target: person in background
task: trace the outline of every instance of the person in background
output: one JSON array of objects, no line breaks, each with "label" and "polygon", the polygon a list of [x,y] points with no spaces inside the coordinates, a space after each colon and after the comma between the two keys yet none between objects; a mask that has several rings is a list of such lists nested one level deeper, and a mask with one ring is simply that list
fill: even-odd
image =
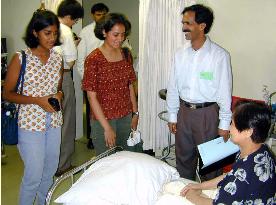
[{"label": "person in background", "polygon": [[63,107],[64,123],[62,127],[62,137],[60,153],[60,157],[58,169],[55,176],[59,176],[65,172],[73,168],[72,163],[72,156],[74,152],[74,145],[76,134],[76,103],[74,86],[71,72],[76,59],[77,59],[77,48],[76,46],[80,40],[74,41],[73,34],[71,27],[81,18],[83,18],[84,12],[83,8],[78,1],[74,0],[63,0],[60,4],[57,10],[57,13],[60,23],[61,38],[60,38],[62,45],[56,48],[62,55],[64,60],[64,72],[62,85],[62,89],[64,93],[64,98],[62,106]]},{"label": "person in background", "polygon": [[88,99],[92,110],[91,127],[93,131],[93,141],[97,155],[116,145],[122,146],[127,150],[127,142],[128,136],[132,129],[136,130],[138,122],[138,111],[136,98],[133,86],[133,83],[136,79],[135,73],[130,58],[130,52],[126,57],[123,53],[121,46],[127,35],[130,33],[131,25],[124,15],[115,13],[108,14],[96,24],[95,34],[99,39],[104,40],[104,44],[88,55],[85,61],[85,65],[83,83],[83,90],[87,91]]},{"label": "person in background", "polygon": [[[209,181],[206,181],[200,184],[189,184],[181,191],[181,195],[186,197],[190,201],[195,204],[205,205],[206,204],[276,204],[276,162],[273,154],[264,142],[266,141],[270,127],[271,122],[270,111],[266,105],[254,102],[241,102],[236,105],[233,115],[230,131],[230,138],[232,142],[239,146],[240,150],[236,157],[236,161],[233,165],[231,171],[225,175],[222,175]],[[214,200],[201,195],[201,189],[212,189],[214,188],[218,188],[218,192]]]},{"label": "person in background", "polygon": [[[211,41],[207,35],[213,23],[213,13],[211,9],[200,4],[196,4],[185,8],[182,13],[183,32],[185,33],[185,38],[191,42],[191,46],[187,48],[182,48],[177,51],[174,58],[173,70],[170,77],[167,90],[167,108],[169,116],[169,121],[168,125],[171,133],[176,134],[176,165],[181,177],[194,180],[195,176],[198,159],[197,145],[213,139],[219,135],[224,137],[225,141],[228,139],[229,127],[231,120],[231,109],[232,77],[230,59],[229,53],[221,47]],[[217,170],[206,174],[202,179],[211,179],[221,174],[223,170]]]},{"label": "person in background", "polygon": [[21,157],[24,163],[24,174],[21,183],[19,201],[19,205],[32,205],[37,195],[37,204],[44,204],[45,202],[47,193],[53,182],[53,178],[58,166],[61,138],[62,115],[61,111],[57,111],[49,104],[48,99],[52,97],[56,98],[60,103],[63,97],[61,89],[62,85],[62,77],[63,69],[62,56],[58,53],[54,51],[53,47],[59,44],[59,30],[60,26],[58,18],[53,12],[45,10],[37,10],[33,15],[27,27],[24,41],[28,48],[24,49],[26,56],[26,65],[23,88],[23,94],[17,94],[20,92],[15,90],[21,68],[22,60],[22,54],[18,51],[13,57],[8,68],[3,93],[3,98],[10,102],[19,103],[18,128],[18,149]]},{"label": "person in background", "polygon": [[[78,51],[77,65],[77,69],[82,80],[83,77],[84,69],[84,62],[86,57],[95,49],[99,47],[103,44],[103,40],[98,39],[95,35],[94,32],[95,27],[97,22],[109,12],[109,9],[105,4],[101,3],[96,3],[98,4],[94,4],[91,8],[91,16],[94,21],[93,22],[82,29],[79,36],[80,36],[81,40],[77,47]],[[91,132],[90,121],[90,108],[86,92],[84,92],[84,94],[86,101],[86,123],[87,131],[86,135],[88,139],[87,149],[93,149],[93,144],[92,140],[90,136]]]}]

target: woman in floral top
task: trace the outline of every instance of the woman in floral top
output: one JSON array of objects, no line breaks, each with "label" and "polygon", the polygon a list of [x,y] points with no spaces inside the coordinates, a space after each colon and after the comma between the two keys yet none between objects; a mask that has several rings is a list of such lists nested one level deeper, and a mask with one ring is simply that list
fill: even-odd
[{"label": "woman in floral top", "polygon": [[[231,141],[239,146],[240,150],[230,172],[226,174],[200,184],[189,184],[181,191],[181,195],[184,196],[193,203],[202,205],[207,204],[233,205],[250,204],[254,204],[271,205],[276,204],[276,164],[274,155],[264,143],[267,137],[270,126],[270,112],[266,105],[253,102],[242,102],[237,105],[234,113],[230,130],[231,137]],[[218,192],[214,200],[213,200],[202,195],[201,190],[206,189],[211,189],[216,187],[218,188]]]},{"label": "woman in floral top", "polygon": [[25,50],[26,58],[26,67],[24,77],[23,91],[21,95],[16,89],[17,80],[18,80],[22,62],[22,56],[20,52],[16,53],[12,59],[8,69],[4,87],[3,96],[7,101],[16,103],[20,105],[18,117],[18,149],[21,157],[24,163],[24,173],[21,184],[19,200],[19,205],[30,205],[34,203],[36,196],[38,204],[45,204],[46,195],[53,182],[53,177],[58,167],[61,137],[62,113],[52,107],[48,100],[51,97],[56,98],[60,103],[63,96],[61,91],[62,83],[62,75],[63,69],[62,56],[53,50],[53,47],[58,44],[59,32],[59,21],[57,17],[53,12],[45,10],[38,10],[33,14],[32,18],[27,27],[24,39],[27,46]]},{"label": "woman in floral top", "polygon": [[122,15],[115,13],[110,13],[104,17],[101,21],[97,22],[95,29],[95,34],[99,39],[104,40],[104,44],[90,53],[86,58],[84,67],[83,90],[87,91],[88,98],[91,108],[91,128],[93,141],[97,155],[103,152],[107,149],[117,145],[127,148],[127,139],[131,129],[136,129],[138,121],[138,114],[136,98],[133,86],[133,83],[136,79],[135,73],[130,60],[129,61],[129,56],[124,56],[121,46],[126,37],[130,32],[131,23]]}]

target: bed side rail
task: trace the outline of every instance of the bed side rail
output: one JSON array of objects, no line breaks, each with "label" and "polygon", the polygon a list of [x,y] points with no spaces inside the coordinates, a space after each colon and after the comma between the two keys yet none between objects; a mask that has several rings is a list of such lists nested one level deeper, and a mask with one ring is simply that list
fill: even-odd
[{"label": "bed side rail", "polygon": [[119,146],[117,146],[115,147],[110,149],[96,157],[71,170],[65,173],[56,179],[48,192],[46,199],[46,205],[50,205],[52,198],[54,192],[57,187],[64,181],[69,178],[71,178],[71,184],[70,188],[73,185],[74,181],[74,175],[82,171],[84,172],[88,167],[97,161],[105,157],[115,153],[123,150],[123,148]]}]

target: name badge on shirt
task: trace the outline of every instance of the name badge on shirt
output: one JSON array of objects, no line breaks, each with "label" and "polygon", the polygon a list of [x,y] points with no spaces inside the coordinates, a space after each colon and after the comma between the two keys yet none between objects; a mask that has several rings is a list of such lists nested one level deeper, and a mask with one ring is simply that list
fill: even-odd
[{"label": "name badge on shirt", "polygon": [[213,80],[213,72],[202,71],[201,73],[200,71],[200,79],[209,80]]}]

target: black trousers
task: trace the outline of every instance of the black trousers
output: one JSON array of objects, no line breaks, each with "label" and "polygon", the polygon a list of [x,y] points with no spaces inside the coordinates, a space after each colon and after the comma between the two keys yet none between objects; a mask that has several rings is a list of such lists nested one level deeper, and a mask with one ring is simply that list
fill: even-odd
[{"label": "black trousers", "polygon": [[86,106],[86,120],[85,118],[86,122],[85,122],[86,124],[86,135],[87,139],[91,139],[91,132],[90,117],[90,105],[88,99],[87,93],[86,91],[82,92],[84,93],[84,98]]},{"label": "black trousers", "polygon": [[[175,142],[176,146],[176,163],[177,169],[181,177],[193,180],[195,180],[196,175],[196,171],[199,154],[196,146],[202,143],[213,139],[217,136],[218,132],[218,112],[219,110],[217,104],[214,104],[208,107],[197,109],[186,108],[182,100],[180,103],[180,107],[177,118],[177,130]],[[211,179],[221,174],[222,170],[217,171],[213,171],[203,176],[204,180]]]}]

